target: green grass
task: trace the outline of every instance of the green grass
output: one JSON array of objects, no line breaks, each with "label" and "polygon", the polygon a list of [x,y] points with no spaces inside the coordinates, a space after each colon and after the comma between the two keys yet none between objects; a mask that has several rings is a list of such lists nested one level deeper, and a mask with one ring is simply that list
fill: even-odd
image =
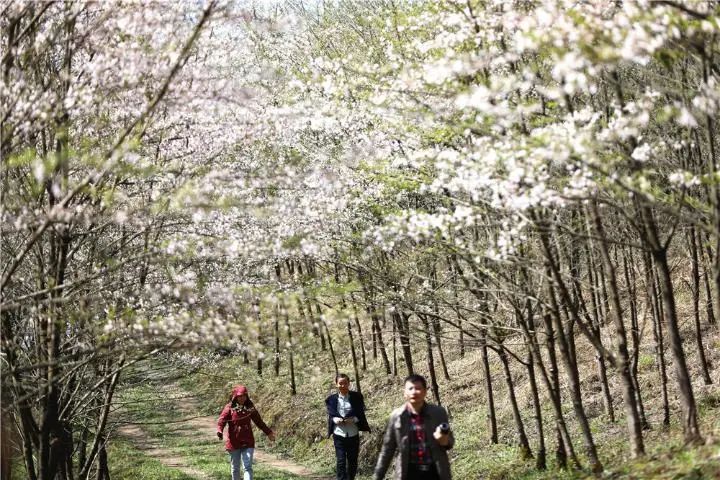
[{"label": "green grass", "polygon": [[[181,382],[184,388],[204,393],[203,409],[208,413],[217,414],[233,384],[240,383],[247,385],[266,422],[276,430],[278,441],[270,448],[318,471],[332,473],[334,469],[333,445],[325,437],[325,410],[323,400],[332,390],[332,375],[308,374],[298,380],[298,395],[290,396],[286,371],[276,378],[271,370],[259,378],[252,365],[243,365],[240,358],[227,358],[213,368],[187,376]],[[503,398],[504,386],[501,381],[496,381],[500,445],[489,445],[484,392],[476,366],[469,360],[460,360],[452,373],[453,379],[442,385],[443,400],[450,408],[457,441],[451,454],[454,479],[517,480],[572,480],[592,478],[586,471],[560,470],[554,466],[554,451],[553,414],[548,404],[544,405],[548,470],[537,471],[533,459],[522,461],[513,445],[515,436],[512,418]],[[645,435],[648,456],[641,460],[631,460],[625,430],[624,415],[620,405],[616,405],[616,422],[611,424],[597,403],[591,407],[589,401],[585,407],[596,412],[591,418],[591,425],[600,456],[606,470],[602,477],[621,480],[650,479],[695,480],[720,478],[720,444],[712,440],[711,445],[685,450],[682,446],[677,410],[672,413],[673,425],[667,430],[656,424]],[[360,479],[370,479],[381,443],[381,438],[389,411],[402,403],[400,380],[370,371],[364,373],[362,384],[368,408],[368,418],[374,432],[363,436],[360,457]],[[697,397],[703,424],[702,431],[711,438],[720,436],[720,404],[715,393]],[[563,405],[576,450],[583,465],[587,465],[571,405]],[[526,429],[531,438],[531,447],[537,448],[532,417],[526,404],[523,413]],[[658,398],[646,398],[646,408],[657,417]],[[347,365],[340,370],[351,371]],[[421,366],[421,356],[415,360]],[[320,365],[323,359],[315,359]]]},{"label": "green grass", "polygon": [[166,466],[157,460],[147,456],[140,450],[134,447],[130,442],[115,438],[110,444],[108,451],[108,465],[112,480],[126,480],[139,479],[146,480],[196,480],[191,477],[175,469]]},{"label": "green grass", "polygon": [[[213,479],[228,480],[230,473],[230,463],[222,442],[212,439],[198,439],[197,434],[190,426],[177,421],[184,416],[178,403],[164,400],[155,385],[150,384],[123,391],[122,401],[134,406],[127,407],[136,422],[142,423],[141,428],[149,437],[158,441],[162,447],[169,449],[174,457],[183,457],[187,466],[203,472]],[[162,464],[158,461],[146,456],[125,440],[117,439],[113,443],[113,449],[108,453],[111,478],[123,480],[139,479],[154,480],[187,480],[192,478]],[[297,480],[301,477],[273,469],[256,462],[253,467],[255,480]],[[143,470],[132,469],[132,464],[143,465]],[[207,425],[211,430],[214,425]]]}]

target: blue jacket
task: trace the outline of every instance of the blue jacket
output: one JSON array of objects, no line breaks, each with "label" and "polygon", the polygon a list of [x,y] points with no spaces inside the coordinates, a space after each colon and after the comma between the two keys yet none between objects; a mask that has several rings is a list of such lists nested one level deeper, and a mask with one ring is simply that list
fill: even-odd
[{"label": "blue jacket", "polygon": [[[364,400],[361,393],[354,391],[349,391],[349,401],[351,406],[351,410],[345,418],[356,417],[358,418],[357,426],[359,431],[369,432],[370,428],[366,418]],[[333,417],[340,417],[338,410],[338,392],[327,397],[325,401],[328,417],[327,427],[328,429],[328,436],[332,435],[335,429],[335,425],[332,420]]]}]

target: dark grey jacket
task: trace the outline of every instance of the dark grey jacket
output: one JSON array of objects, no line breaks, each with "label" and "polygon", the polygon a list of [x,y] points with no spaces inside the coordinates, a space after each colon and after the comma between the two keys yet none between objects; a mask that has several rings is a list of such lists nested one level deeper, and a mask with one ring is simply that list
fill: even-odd
[{"label": "dark grey jacket", "polygon": [[[410,417],[405,405],[392,411],[386,430],[380,454],[375,468],[374,480],[383,480],[397,449],[398,453],[395,462],[395,480],[408,480],[407,475],[409,459],[409,447]],[[444,422],[448,422],[447,414],[444,408],[426,403],[421,412],[424,424],[426,437],[430,440],[432,458],[441,480],[451,480],[451,473],[447,451],[453,447],[455,441],[451,430],[450,435],[450,441],[447,447],[442,447],[435,441],[433,434],[438,425]]]}]

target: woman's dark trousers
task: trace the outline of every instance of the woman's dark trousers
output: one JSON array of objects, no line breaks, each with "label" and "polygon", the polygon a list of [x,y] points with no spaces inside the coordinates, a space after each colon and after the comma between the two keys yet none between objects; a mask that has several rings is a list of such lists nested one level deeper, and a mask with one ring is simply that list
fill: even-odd
[{"label": "woman's dark trousers", "polygon": [[359,450],[359,435],[351,437],[344,437],[333,434],[337,465],[337,480],[354,480],[356,475]]}]

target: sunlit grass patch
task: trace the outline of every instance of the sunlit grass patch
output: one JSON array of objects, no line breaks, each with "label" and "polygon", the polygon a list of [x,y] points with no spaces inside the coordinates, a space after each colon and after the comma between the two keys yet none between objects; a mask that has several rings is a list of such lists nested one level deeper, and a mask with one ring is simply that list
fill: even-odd
[{"label": "sunlit grass patch", "polygon": [[[207,424],[207,432],[201,433],[182,420],[188,415],[180,403],[183,400],[166,401],[161,390],[156,385],[145,384],[123,391],[122,400],[133,406],[128,409],[132,418],[148,436],[165,448],[174,457],[181,457],[187,466],[200,471],[215,480],[226,480],[230,474],[230,465],[228,456],[224,449],[224,443],[206,434],[214,432],[214,423]],[[254,466],[254,479],[259,480],[295,480],[301,477],[273,469],[256,462]],[[161,475],[157,477],[146,477],[150,480],[176,478]],[[122,448],[113,454],[118,456],[118,461],[123,461]],[[149,463],[158,462],[146,457]],[[178,478],[183,480],[190,477],[183,476]],[[142,452],[135,450],[141,456]],[[263,445],[261,440],[258,444]]]},{"label": "sunlit grass patch", "polygon": [[125,440],[116,438],[110,444],[108,450],[108,466],[112,480],[196,480],[192,477],[187,475],[176,469],[164,465],[158,460],[148,456],[140,450],[136,448],[129,442]]}]

